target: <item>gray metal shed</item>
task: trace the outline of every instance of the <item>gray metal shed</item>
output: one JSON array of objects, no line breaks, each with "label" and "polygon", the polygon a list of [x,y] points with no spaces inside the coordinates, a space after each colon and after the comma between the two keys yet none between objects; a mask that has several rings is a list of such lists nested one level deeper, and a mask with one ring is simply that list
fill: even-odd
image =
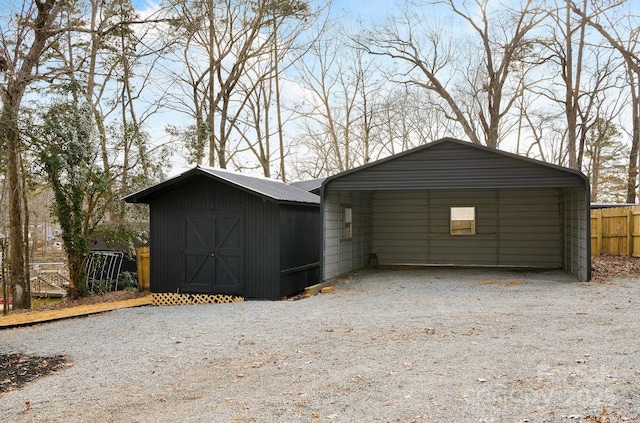
[{"label": "gray metal shed", "polygon": [[296,293],[319,281],[320,231],[319,196],[280,182],[204,167],[196,167],[178,176],[130,195],[124,199],[130,203],[147,203],[150,207],[150,283],[152,293],[208,294],[225,294],[249,298],[276,299]]},{"label": "gray metal shed", "polygon": [[582,280],[591,280],[589,181],[581,172],[455,139],[445,138],[327,178],[321,188],[321,208],[323,227],[322,280],[329,280],[368,265],[371,257],[375,257],[379,265],[455,265],[565,269]]}]

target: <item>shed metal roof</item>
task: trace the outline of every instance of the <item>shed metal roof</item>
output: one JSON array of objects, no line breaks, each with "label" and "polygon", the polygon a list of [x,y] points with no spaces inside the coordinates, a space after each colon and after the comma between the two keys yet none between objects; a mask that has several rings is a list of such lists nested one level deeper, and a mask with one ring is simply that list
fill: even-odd
[{"label": "shed metal roof", "polygon": [[241,174],[213,168],[198,166],[177,176],[129,195],[123,199],[129,203],[148,203],[152,198],[176,184],[194,176],[199,175],[209,177],[234,186],[247,192],[267,199],[279,203],[295,203],[311,205],[318,205],[320,202],[320,197],[297,187],[273,180],[263,178],[253,177]]},{"label": "shed metal roof", "polygon": [[453,189],[510,188],[556,187],[583,187],[588,190],[589,184],[588,179],[582,172],[491,148],[452,138],[444,138],[406,151],[329,177],[324,181],[322,190],[330,189],[337,190]]},{"label": "shed metal roof", "polygon": [[308,192],[312,192],[321,188],[322,184],[326,178],[318,178],[314,179],[299,181],[289,183],[291,185],[304,190]]}]

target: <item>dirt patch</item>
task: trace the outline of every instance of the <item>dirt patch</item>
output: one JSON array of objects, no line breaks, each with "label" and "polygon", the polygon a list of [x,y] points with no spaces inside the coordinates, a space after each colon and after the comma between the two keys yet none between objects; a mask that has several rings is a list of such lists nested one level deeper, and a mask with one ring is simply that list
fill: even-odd
[{"label": "dirt patch", "polygon": [[616,278],[640,278],[640,258],[625,256],[600,256],[598,257],[592,257],[592,281],[596,282],[605,283]]},{"label": "dirt patch", "polygon": [[20,388],[29,382],[53,372],[66,368],[72,365],[71,361],[64,355],[48,356],[30,356],[22,354],[4,354],[0,356],[0,394]]}]

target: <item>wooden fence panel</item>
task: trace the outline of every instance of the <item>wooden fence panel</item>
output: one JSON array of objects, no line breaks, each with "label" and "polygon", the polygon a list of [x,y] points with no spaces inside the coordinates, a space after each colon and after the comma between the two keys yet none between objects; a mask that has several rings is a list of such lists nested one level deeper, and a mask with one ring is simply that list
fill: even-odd
[{"label": "wooden fence panel", "polygon": [[632,257],[640,257],[640,208],[637,210],[632,210]]},{"label": "wooden fence panel", "polygon": [[592,256],[607,255],[627,255],[636,257],[640,257],[640,206],[631,206],[627,207],[600,209],[591,210],[591,244]]},{"label": "wooden fence panel", "polygon": [[138,278],[138,287],[141,292],[150,290],[150,247],[140,247],[136,249],[137,272]]}]

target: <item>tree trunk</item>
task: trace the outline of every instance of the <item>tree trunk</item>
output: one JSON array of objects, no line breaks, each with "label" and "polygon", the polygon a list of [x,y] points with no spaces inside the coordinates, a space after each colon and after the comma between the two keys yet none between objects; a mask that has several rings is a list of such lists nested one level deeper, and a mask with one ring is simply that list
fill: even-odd
[{"label": "tree trunk", "polygon": [[591,181],[591,196],[590,201],[595,203],[598,199],[599,194],[600,174],[600,169],[601,165],[600,159],[601,155],[600,151],[600,147],[598,143],[596,143],[593,148],[591,156],[591,173],[590,177]]},{"label": "tree trunk", "polygon": [[223,88],[224,92],[222,100],[222,105],[220,111],[219,134],[217,142],[218,164],[221,169],[226,169],[228,164],[227,149],[227,140],[228,136],[227,131],[227,124],[229,116],[229,107],[231,100],[231,94],[229,89]]},{"label": "tree trunk", "polygon": [[[628,177],[626,203],[635,204],[637,199],[640,198],[640,189],[638,186],[638,154],[640,146],[640,102],[637,96],[633,100],[633,107],[632,107],[634,115],[633,119],[634,121],[632,132],[632,139],[628,167]],[[635,191],[637,187],[639,192]]]},{"label": "tree trunk", "polygon": [[6,175],[9,185],[10,256],[10,287],[13,299],[13,308],[18,309],[30,308],[29,286],[25,277],[23,223],[21,202],[22,198],[22,190],[20,166],[20,141],[17,117],[17,107],[10,103],[10,101],[5,101],[0,120],[7,158],[7,166]]},{"label": "tree trunk", "polygon": [[[207,5],[208,31],[208,46],[207,46],[209,57],[209,67],[208,72],[209,76],[208,87],[208,102],[208,109],[207,121],[209,133],[209,160],[208,164],[211,168],[215,166],[216,147],[215,131],[215,123],[214,119],[216,109],[215,96],[215,78],[216,64],[214,52],[215,40],[215,34],[214,5],[212,0]],[[194,99],[196,94],[194,91]]]},{"label": "tree trunk", "polygon": [[[22,196],[21,171],[20,167],[21,155],[21,142],[18,123],[18,114],[22,100],[28,85],[35,79],[34,71],[52,35],[50,31],[56,17],[66,2],[57,0],[43,0],[34,2],[37,9],[36,17],[18,15],[18,19],[25,19],[23,25],[33,32],[27,38],[31,40],[31,44],[27,45],[21,42],[12,46],[21,49],[19,56],[22,62],[13,62],[14,70],[4,86],[0,85],[0,91],[2,103],[2,111],[0,115],[0,137],[4,142],[4,146],[7,156],[7,164],[6,177],[9,183],[10,246],[11,258],[10,284],[12,291],[14,308],[18,309],[29,308],[31,304],[28,281],[25,275],[23,219],[21,206]],[[9,48],[8,44],[4,43],[3,48]]]},{"label": "tree trunk", "polygon": [[574,100],[573,63],[573,44],[571,22],[571,9],[568,2],[566,7],[565,28],[565,39],[566,57],[565,70],[566,74],[565,79],[565,111],[567,118],[567,138],[568,168],[576,169],[577,160],[576,159],[576,135],[577,113]]},{"label": "tree trunk", "polygon": [[[282,124],[281,99],[279,81],[279,65],[278,67],[279,60],[278,55],[277,30],[276,19],[274,15],[273,22],[273,44],[274,76],[276,103],[275,101],[277,120],[277,129],[279,145],[280,177],[283,182],[287,182],[285,170],[285,159],[284,144]],[[268,130],[267,135],[268,137]]]},{"label": "tree trunk", "polygon": [[638,178],[640,139],[640,86],[636,84],[640,81],[640,72],[636,73],[629,65],[627,71],[631,89],[632,131],[631,147],[629,157],[626,202],[634,205],[640,197],[640,187],[638,184]]},{"label": "tree trunk", "polygon": [[[28,202],[27,196],[26,177],[25,178],[26,173],[24,169],[24,163],[21,159],[20,164],[21,172],[23,176],[21,179],[22,185],[22,201],[24,213],[24,223],[23,227],[24,241],[24,250],[23,254],[24,260],[23,267],[24,265],[24,277],[26,282],[25,286],[26,290],[26,295],[28,298],[28,307],[24,308],[31,308],[31,287],[30,283],[31,279],[30,272],[30,254],[31,250],[29,242],[29,230],[30,222]],[[35,243],[33,248],[35,250]]]}]

